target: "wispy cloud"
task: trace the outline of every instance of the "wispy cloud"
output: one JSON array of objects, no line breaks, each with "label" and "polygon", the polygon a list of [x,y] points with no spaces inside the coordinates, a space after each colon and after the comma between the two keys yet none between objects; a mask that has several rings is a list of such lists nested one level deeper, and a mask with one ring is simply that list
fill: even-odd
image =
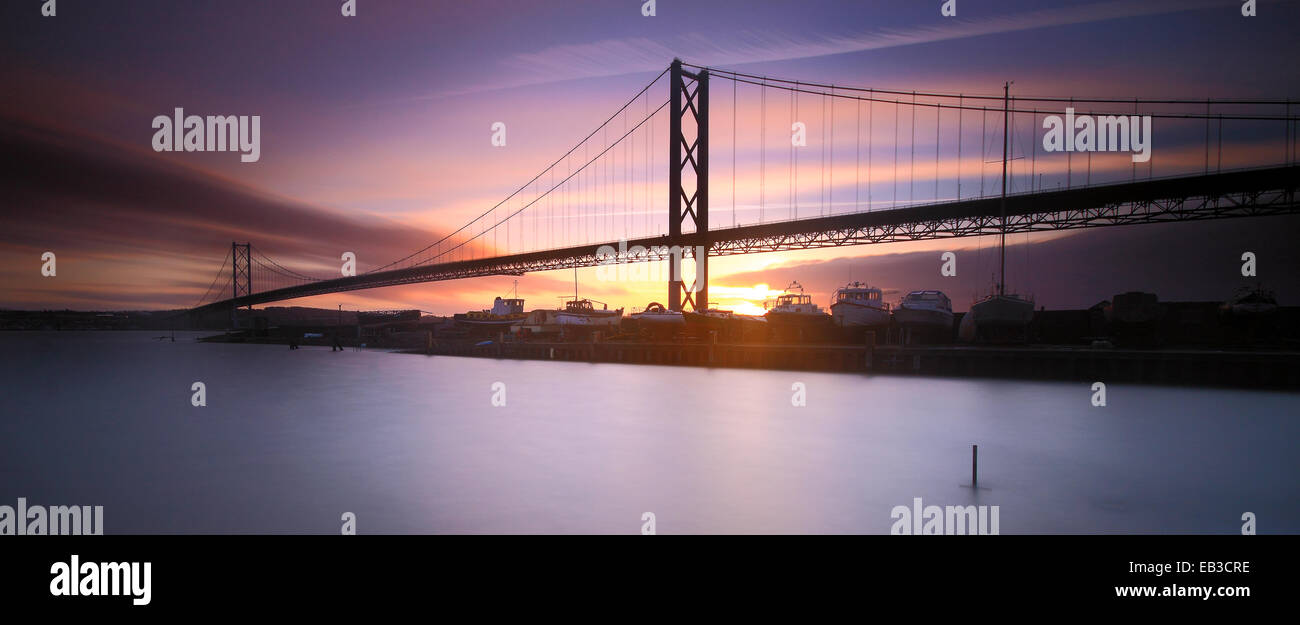
[{"label": "wispy cloud", "polygon": [[731,33],[687,33],[668,40],[641,38],[610,39],[578,44],[553,45],[536,51],[511,55],[502,61],[507,78],[424,95],[412,99],[439,99],[483,92],[571,80],[660,71],[668,59],[676,57],[701,65],[735,67],[749,64],[797,60],[1065,26],[1234,6],[1241,3],[1237,0],[1112,0],[1104,2],[1015,13],[982,18],[952,18],[910,28],[877,29],[852,34],[793,37],[781,32],[748,30]]}]

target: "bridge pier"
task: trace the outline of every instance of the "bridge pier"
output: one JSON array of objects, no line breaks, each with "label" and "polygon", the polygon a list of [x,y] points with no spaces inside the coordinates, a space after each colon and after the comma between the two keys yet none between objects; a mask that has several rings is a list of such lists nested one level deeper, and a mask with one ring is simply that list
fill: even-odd
[{"label": "bridge pier", "polygon": [[[681,59],[674,59],[670,71],[671,110],[669,135],[669,243],[678,251],[670,255],[668,308],[680,312],[687,303],[697,312],[708,307],[708,253],[710,245],[708,234],[708,174],[709,134],[708,111],[708,69],[693,73],[683,69]],[[689,287],[684,283],[681,267],[686,249],[694,249],[692,256],[696,265],[695,280]],[[696,139],[688,145],[683,134],[682,122],[688,115],[695,128]],[[694,248],[683,238],[682,224],[689,217],[695,229]],[[683,187],[682,172],[688,168],[694,179],[694,190],[689,196]]]},{"label": "bridge pier", "polygon": [[[238,329],[237,311],[238,307],[237,302],[240,295],[252,295],[251,280],[251,243],[238,244],[232,240],[231,260],[232,270],[232,294],[231,325],[232,329]],[[242,276],[244,283],[241,288],[240,281]],[[248,307],[251,312],[251,304]]]}]

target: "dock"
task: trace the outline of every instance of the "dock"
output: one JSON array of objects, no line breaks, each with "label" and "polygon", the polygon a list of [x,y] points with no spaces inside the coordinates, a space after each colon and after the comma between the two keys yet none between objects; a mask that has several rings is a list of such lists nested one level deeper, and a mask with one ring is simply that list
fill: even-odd
[{"label": "dock", "polygon": [[651,365],[714,367],[908,375],[1185,385],[1300,390],[1300,351],[1189,349],[1124,349],[1041,345],[1027,346],[955,345],[921,346],[879,345],[695,343],[667,342],[492,342],[488,344],[434,340],[424,349],[402,350],[406,353],[469,357]]}]

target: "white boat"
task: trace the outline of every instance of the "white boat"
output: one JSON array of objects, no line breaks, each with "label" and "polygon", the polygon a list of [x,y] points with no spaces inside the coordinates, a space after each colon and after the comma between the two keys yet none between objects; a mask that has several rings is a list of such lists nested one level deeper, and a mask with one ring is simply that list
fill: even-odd
[{"label": "white boat", "polygon": [[895,321],[905,329],[929,329],[940,330],[951,333],[954,319],[950,298],[940,291],[934,290],[919,290],[907,294],[893,311]]},{"label": "white boat", "polygon": [[832,297],[831,313],[836,325],[843,327],[864,327],[888,325],[891,316],[890,305],[884,302],[881,289],[858,282],[854,282],[836,290]]},{"label": "white boat", "polygon": [[553,309],[537,309],[527,313],[523,320],[512,326],[512,331],[527,336],[542,336],[556,334],[561,330],[556,318],[561,311]]},{"label": "white boat", "polygon": [[673,311],[656,302],[651,302],[643,311],[629,315],[629,318],[636,320],[643,328],[656,327],[681,327],[685,325],[685,315],[679,311]]},{"label": "white boat", "polygon": [[[780,295],[774,300],[763,303],[766,310],[765,317],[776,339],[799,340],[815,340],[823,338],[831,324],[831,317],[813,302],[811,296],[803,293],[803,287],[795,281]],[[799,292],[793,293],[796,288]]]},{"label": "white boat", "polygon": [[578,327],[583,328],[616,329],[621,321],[623,309],[609,310],[606,304],[602,304],[602,309],[596,309],[593,300],[586,299],[570,300],[565,303],[565,308],[555,314],[555,322],[561,326]]},{"label": "white boat", "polygon": [[[609,310],[606,304],[594,300],[578,298],[578,285],[577,268],[574,272],[574,296],[566,302],[563,310],[547,311],[533,318],[541,323],[542,334],[558,332],[568,336],[581,336],[593,331],[600,333],[617,332],[622,320],[623,308]],[[601,304],[601,309],[596,309],[594,304]]]},{"label": "white boat", "polygon": [[[764,306],[767,311],[765,317],[770,320],[790,319],[794,320],[809,319],[823,319],[827,317],[826,313],[818,306],[812,302],[812,296],[803,293],[803,287],[795,281],[780,295],[776,299],[765,302]],[[793,293],[794,289],[798,289],[799,293]]]}]

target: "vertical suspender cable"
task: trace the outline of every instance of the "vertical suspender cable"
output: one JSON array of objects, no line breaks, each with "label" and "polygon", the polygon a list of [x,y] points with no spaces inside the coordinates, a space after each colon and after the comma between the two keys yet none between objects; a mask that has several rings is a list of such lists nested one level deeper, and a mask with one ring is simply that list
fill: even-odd
[{"label": "vertical suspender cable", "polygon": [[892,179],[893,194],[893,208],[897,208],[897,189],[898,183],[897,179],[898,163],[898,126],[899,110],[901,103],[895,99],[894,140],[894,163]]},{"label": "vertical suspender cable", "polygon": [[961,190],[962,178],[961,174],[962,158],[963,129],[964,115],[964,97],[959,95],[959,120],[958,143],[957,176],[957,200],[961,201]]},{"label": "vertical suspender cable", "polygon": [[939,200],[939,179],[940,157],[940,143],[941,121],[942,104],[940,101],[936,108],[936,141],[935,152],[936,156],[935,163],[935,187],[934,200],[937,204]]},{"label": "vertical suspender cable", "polygon": [[833,214],[834,210],[833,195],[834,188],[833,175],[834,168],[835,120],[835,106],[834,87],[832,84],[831,89],[831,97],[829,101],[830,113],[830,141],[827,148],[830,165],[827,174],[827,206],[825,214]]},{"label": "vertical suspender cable", "polygon": [[909,193],[908,204],[915,204],[914,192],[915,146],[916,96],[916,92],[913,90],[912,99],[912,105],[910,109],[911,127],[910,152],[909,187]]},{"label": "vertical suspender cable", "polygon": [[855,117],[855,194],[854,211],[860,210],[860,183],[861,139],[860,127],[861,123],[860,98],[856,100]]},{"label": "vertical suspender cable", "polygon": [[766,123],[766,78],[764,76],[761,87],[760,100],[761,117],[760,124],[760,195],[759,222],[762,223],[765,216],[765,173],[766,153],[765,151],[766,139],[765,127]]}]

